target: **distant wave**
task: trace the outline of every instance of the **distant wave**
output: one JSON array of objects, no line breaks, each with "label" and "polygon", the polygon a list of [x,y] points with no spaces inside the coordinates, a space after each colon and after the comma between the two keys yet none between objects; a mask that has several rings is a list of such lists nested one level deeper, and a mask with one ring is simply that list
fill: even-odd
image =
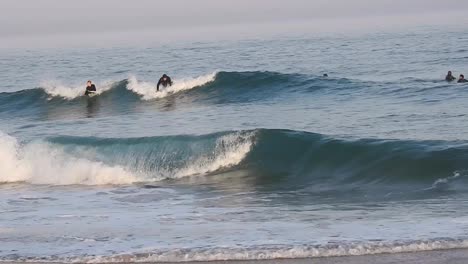
[{"label": "distant wave", "polygon": [[[330,138],[322,135],[298,131],[259,129],[258,130],[225,132],[200,136],[176,136],[118,139],[83,138],[79,137],[57,137],[23,144],[19,144],[14,137],[2,134],[0,138],[0,182],[22,182],[59,185],[66,184],[130,184],[138,182],[150,182],[188,177],[202,177],[212,175],[222,175],[233,171],[242,170],[248,172],[246,177],[254,177],[258,184],[265,184],[277,188],[302,188],[339,189],[349,187],[361,187],[384,188],[395,185],[416,185],[429,189],[450,188],[453,182],[464,183],[468,161],[468,146],[464,145],[451,146],[448,142],[427,141],[365,140],[349,141]],[[464,184],[456,184],[456,188],[463,188]]]},{"label": "distant wave", "polygon": [[[165,97],[171,94],[201,86],[209,82],[213,81],[216,75],[216,72],[195,78],[175,79],[173,85],[165,88],[161,87],[160,92],[156,92],[156,83],[144,82],[138,81],[134,75],[127,80],[126,88],[131,91],[139,95],[141,95],[144,100],[148,100]],[[69,100],[84,96],[84,86],[82,85],[66,86],[57,81],[46,81],[41,83],[40,88],[41,89],[51,97],[60,97]],[[97,93],[98,95],[117,87],[118,82],[106,82],[98,85]]]},{"label": "distant wave", "polygon": [[[190,95],[196,94],[201,97],[213,99],[217,97],[222,100],[236,99],[240,101],[253,97],[260,98],[271,95],[286,94],[299,92],[304,93],[322,91],[333,94],[348,91],[355,93],[362,88],[379,88],[371,90],[377,94],[397,94],[402,93],[406,95],[431,90],[450,87],[460,87],[456,84],[449,86],[445,81],[427,80],[408,78],[393,82],[364,81],[344,78],[337,78],[298,74],[291,74],[263,71],[241,72],[229,72],[221,71],[199,76],[174,79],[174,85],[165,88],[161,87],[160,91],[156,92],[156,82],[141,81],[137,76],[131,76],[126,80],[110,81],[97,84],[99,95],[117,92],[114,90],[121,90],[121,84],[128,91],[127,96],[133,93],[140,96],[142,100],[152,100],[179,94]],[[38,88],[22,90],[14,92],[6,92],[0,93],[0,102],[10,100],[23,100],[27,97],[44,100],[60,99],[68,101],[83,97],[85,86],[81,84],[77,85],[68,85],[56,80],[42,81]]]},{"label": "distant wave", "polygon": [[141,95],[144,100],[149,100],[153,99],[162,98],[172,94],[202,86],[215,80],[216,72],[209,74],[205,75],[194,78],[175,80],[172,86],[168,87],[160,87],[159,93],[156,89],[157,84],[149,82],[139,82],[135,76],[129,77],[127,86],[129,90]]},{"label": "distant wave", "polygon": [[[195,77],[189,77],[174,80],[174,85],[166,88],[162,87],[160,92],[156,92],[156,83],[141,80],[134,76],[123,80],[98,84],[98,95],[92,98],[83,97],[84,87],[65,85],[52,81],[43,83],[41,88],[30,89],[7,93],[0,93],[0,116],[11,119],[19,117],[37,120],[46,120],[88,117],[99,117],[112,115],[127,114],[137,111],[168,109],[168,105],[180,108],[203,105],[250,104],[273,102],[287,102],[301,98],[308,100],[319,100],[323,96],[329,96],[332,101],[341,100],[374,98],[374,96],[407,98],[411,97],[423,103],[447,99],[447,89],[456,89],[452,92],[457,95],[467,92],[458,85],[449,85],[445,82],[426,82],[422,83],[418,80],[407,80],[403,83],[371,82],[342,78],[327,78],[311,75],[259,71],[245,72],[229,72],[221,71]],[[437,93],[432,95],[420,96],[421,92],[428,93]]]},{"label": "distant wave", "polygon": [[[42,90],[49,95],[49,99],[52,97],[61,97],[68,100],[83,96],[84,96],[84,91],[86,86],[82,84],[80,85],[65,85],[58,81],[54,80],[52,81],[43,81],[40,85]],[[103,83],[97,84],[99,88],[95,94],[100,94],[113,88],[113,82],[109,81]]]},{"label": "distant wave", "polygon": [[[293,94],[297,92],[309,92],[325,88],[338,89],[345,87],[352,89],[351,82],[340,79],[334,80],[291,74],[285,74],[273,72],[216,72],[192,78],[175,79],[171,87],[161,87],[160,91],[156,92],[156,83],[142,81],[133,76],[125,80],[101,83],[97,85],[98,90],[97,95],[93,99],[100,101],[101,105],[106,106],[118,105],[124,108],[128,103],[139,104],[168,97],[187,101],[210,104],[245,103],[266,100],[274,97]],[[0,113],[5,113],[9,115],[22,115],[33,116],[39,112],[59,110],[63,108],[69,110],[71,106],[76,111],[86,103],[87,99],[84,95],[84,86],[78,85],[65,85],[57,81],[47,81],[42,83],[39,88],[7,93],[0,93]]]},{"label": "distant wave", "polygon": [[[168,95],[202,86],[214,80],[216,76],[216,72],[213,73],[193,78],[176,79],[173,86],[166,88],[162,87],[160,92],[156,92],[156,83],[138,81],[134,75],[127,80],[117,81],[108,81],[97,84],[97,93],[98,95],[106,93],[118,88],[120,83],[125,81],[126,89],[142,96],[143,99],[147,100],[164,97]],[[30,97],[40,95],[44,95],[49,100],[56,98],[60,98],[64,100],[73,100],[80,97],[84,97],[85,85],[81,84],[77,85],[67,85],[57,80],[42,81],[38,88],[22,90],[16,92],[0,93],[0,100],[4,97]]]},{"label": "distant wave", "polygon": [[[168,87],[160,87],[160,91],[157,92],[155,82],[149,82],[138,80],[137,76],[130,76],[127,80],[115,81],[108,81],[103,83],[97,84],[97,94],[103,94],[119,88],[120,83],[125,82],[125,88],[134,93],[141,96],[143,100],[149,100],[161,98],[181,92],[203,87],[208,88],[216,88],[220,90],[234,90],[237,94],[241,94],[238,89],[243,89],[247,91],[252,89],[290,86],[290,84],[295,82],[300,75],[283,74],[272,72],[214,72],[209,74],[193,77],[179,79],[175,79],[173,85]],[[61,98],[64,100],[72,100],[84,96],[85,85],[66,85],[59,81],[55,80],[41,82],[39,88],[23,90],[7,93],[0,93],[0,98],[8,96],[19,96],[24,97],[36,95],[42,92],[49,100],[55,98]]]}]

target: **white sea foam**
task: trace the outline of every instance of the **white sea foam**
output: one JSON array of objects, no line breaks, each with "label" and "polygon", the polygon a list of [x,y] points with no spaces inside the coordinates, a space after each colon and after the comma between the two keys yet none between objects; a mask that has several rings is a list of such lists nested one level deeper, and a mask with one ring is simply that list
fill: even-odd
[{"label": "white sea foam", "polygon": [[238,133],[229,134],[218,139],[214,150],[193,159],[181,168],[171,168],[167,171],[162,168],[142,174],[138,168],[130,168],[126,166],[114,165],[108,165],[96,160],[92,150],[84,149],[80,151],[79,157],[69,154],[60,146],[40,141],[31,143],[21,146],[15,138],[0,132],[0,183],[25,182],[32,184],[71,185],[76,184],[85,185],[128,184],[145,181],[156,181],[171,178],[181,178],[189,176],[202,175],[239,164],[247,155],[253,144],[253,133],[246,134]]},{"label": "white sea foam", "polygon": [[[72,85],[63,85],[60,81],[54,80],[47,81],[43,81],[40,85],[44,91],[52,97],[62,97],[66,99],[73,99],[78,97],[83,96],[86,88],[86,84]],[[108,81],[98,84],[96,84],[97,88],[96,94],[100,94],[112,88],[114,82]]]},{"label": "white sea foam", "polygon": [[60,148],[49,144],[41,142],[31,143],[21,147],[15,138],[4,134],[0,132],[0,183],[23,182],[34,184],[69,185],[73,184],[92,185],[115,184],[128,184],[139,181],[139,178],[122,167],[116,166],[109,166],[99,162],[70,156]]},{"label": "white sea foam", "polygon": [[148,100],[160,98],[163,98],[167,96],[181,91],[188,90],[201,86],[210,82],[214,81],[217,73],[213,71],[213,73],[193,78],[177,79],[173,80],[173,85],[165,88],[161,86],[159,93],[156,89],[156,83],[148,82],[138,81],[136,77],[132,76],[128,79],[128,83],[127,88],[132,91],[142,96],[143,100]]},{"label": "white sea foam", "polygon": [[15,138],[5,134],[0,131],[0,182],[10,182],[19,181],[29,172],[26,168],[22,166],[22,162],[18,158],[19,155],[18,150],[18,144]]},{"label": "white sea foam", "polygon": [[227,168],[237,165],[243,161],[252,148],[254,143],[253,139],[254,133],[243,134],[239,133],[232,133],[234,134],[229,134],[222,137],[217,140],[215,149],[210,156],[203,156],[190,163],[189,165],[175,172],[172,178],[179,178],[196,175],[201,175]]},{"label": "white sea foam", "polygon": [[396,242],[360,242],[351,243],[319,245],[310,245],[290,246],[286,245],[266,246],[255,246],[246,248],[240,247],[196,248],[192,249],[188,248],[161,250],[155,250],[151,252],[145,252],[121,254],[112,256],[95,256],[89,257],[57,259],[58,261],[73,262],[102,263],[119,263],[146,262],[150,263],[157,262],[183,262],[206,261],[247,260],[295,259],[326,257],[356,256],[363,255],[388,254],[452,249],[468,248],[468,240],[444,239],[439,240]]},{"label": "white sea foam", "polygon": [[465,171],[455,171],[452,176],[451,176],[444,178],[440,178],[435,181],[430,188],[424,189],[427,190],[440,188],[447,187],[449,184],[450,183],[463,176],[466,176],[467,172]]}]

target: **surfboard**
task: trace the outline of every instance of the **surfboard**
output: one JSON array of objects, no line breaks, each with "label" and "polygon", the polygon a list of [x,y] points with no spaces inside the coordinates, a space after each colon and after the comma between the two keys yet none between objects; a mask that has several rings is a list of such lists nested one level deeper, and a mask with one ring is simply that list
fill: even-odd
[{"label": "surfboard", "polygon": [[95,92],[90,92],[86,95],[91,98],[92,97],[96,96],[98,94]]}]

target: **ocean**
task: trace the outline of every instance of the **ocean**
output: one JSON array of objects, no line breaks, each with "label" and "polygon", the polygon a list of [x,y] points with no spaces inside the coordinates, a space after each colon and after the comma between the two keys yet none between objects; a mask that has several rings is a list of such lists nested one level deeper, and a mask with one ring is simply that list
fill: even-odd
[{"label": "ocean", "polygon": [[[443,80],[447,71],[468,74],[468,29],[433,26],[355,34],[309,34],[219,41],[187,42],[148,46],[141,45],[99,48],[0,49],[0,239],[0,261],[117,262],[187,261],[289,259],[427,251],[468,247],[468,84],[449,83]],[[156,83],[164,72],[173,78],[174,85],[156,93]],[[88,79],[97,85],[98,95],[91,98],[82,96]]]}]

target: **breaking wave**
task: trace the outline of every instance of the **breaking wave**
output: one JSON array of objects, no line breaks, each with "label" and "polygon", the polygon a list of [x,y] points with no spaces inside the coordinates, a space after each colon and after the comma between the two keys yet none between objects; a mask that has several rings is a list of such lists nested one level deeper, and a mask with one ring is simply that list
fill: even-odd
[{"label": "breaking wave", "polygon": [[[2,134],[0,148],[1,161],[0,166],[0,182],[26,182],[36,184],[129,184],[139,182],[150,182],[194,176],[203,176],[226,173],[238,170],[248,171],[248,176],[256,179],[257,184],[276,186],[280,188],[298,188],[324,186],[329,189],[338,189],[353,186],[371,186],[377,188],[386,188],[390,186],[418,184],[432,189],[449,188],[453,182],[464,183],[468,161],[468,145],[460,145],[452,146],[449,142],[427,141],[374,140],[366,139],[351,141],[332,138],[318,134],[286,130],[258,129],[247,131],[230,131],[198,136],[183,135],[140,138],[118,138],[114,139],[83,137],[55,137],[20,144],[15,138]],[[460,189],[463,184],[457,184]]]}]

